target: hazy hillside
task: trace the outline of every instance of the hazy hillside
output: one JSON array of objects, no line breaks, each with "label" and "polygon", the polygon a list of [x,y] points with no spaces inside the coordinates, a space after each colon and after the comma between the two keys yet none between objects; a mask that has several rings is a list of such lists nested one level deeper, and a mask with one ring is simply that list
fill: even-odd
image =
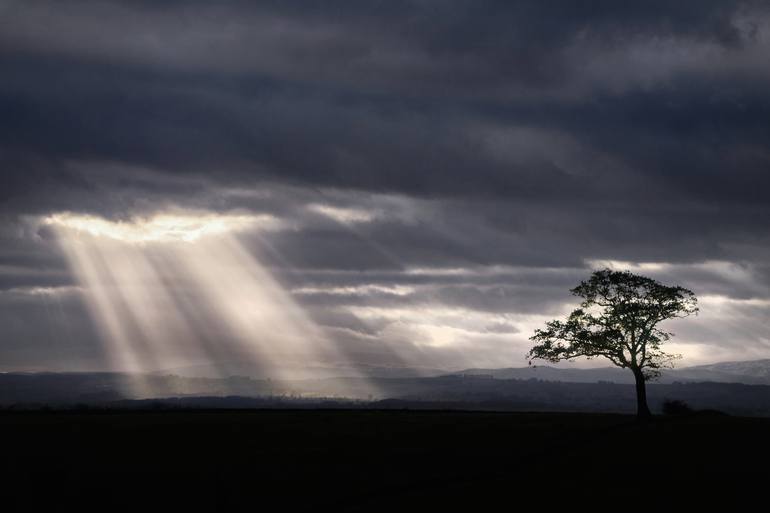
[{"label": "hazy hillside", "polygon": [[[724,362],[715,364],[664,370],[661,376],[654,382],[664,384],[679,382],[700,382],[707,381],[723,383],[763,384],[770,385],[770,359],[736,362]],[[583,383],[594,383],[602,381],[610,381],[616,383],[633,383],[633,376],[628,370],[612,367],[589,369],[556,368],[545,365],[539,365],[530,367],[495,369],[468,369],[454,373],[456,375],[479,375],[490,376],[496,379],[538,379],[542,380]]]},{"label": "hazy hillside", "polygon": [[[256,369],[248,363],[233,361],[214,364],[171,368],[153,373],[156,377],[170,375],[188,378],[216,379],[222,376],[247,377],[260,380],[278,379],[282,376],[290,376],[294,380],[312,380],[334,378],[400,378],[433,377],[445,375],[478,375],[502,379],[536,379],[548,381],[591,383],[604,381],[633,384],[633,377],[629,371],[615,367],[608,367],[589,369],[554,367],[542,365],[514,368],[472,368],[454,372],[431,368],[395,367],[368,365],[361,365],[342,367],[293,367],[266,369]],[[664,370],[661,376],[654,382],[664,384],[677,382],[710,381],[723,383],[770,384],[770,359],[750,361],[729,362]]]},{"label": "hazy hillside", "polygon": [[[125,401],[142,400],[158,400],[191,407],[322,407],[330,401],[350,403],[361,408],[416,408],[520,411],[633,412],[635,407],[634,385],[604,381],[599,383],[551,381],[536,379],[496,379],[483,375],[452,375],[422,378],[335,378],[285,381],[242,378],[215,379],[115,374],[82,374],[0,374],[0,406],[17,408],[42,406],[67,407],[78,405],[101,406],[130,405]],[[708,382],[681,382],[664,384],[650,384],[648,388],[650,407],[659,412],[665,399],[682,399],[695,409],[713,409],[740,415],[770,416],[770,386]],[[255,398],[245,404],[241,398]]]}]

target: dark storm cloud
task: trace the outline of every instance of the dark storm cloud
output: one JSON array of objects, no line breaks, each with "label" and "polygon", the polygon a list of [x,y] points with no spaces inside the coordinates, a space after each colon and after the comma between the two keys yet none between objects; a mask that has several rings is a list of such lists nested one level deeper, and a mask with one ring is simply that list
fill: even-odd
[{"label": "dark storm cloud", "polygon": [[[49,232],[34,224],[34,217],[67,210],[118,218],[177,207],[219,211],[246,210],[285,219],[288,229],[244,239],[289,289],[307,289],[296,296],[316,318],[355,337],[379,336],[394,323],[371,316],[368,325],[344,309],[358,305],[376,308],[464,308],[491,316],[461,327],[479,335],[521,331],[514,321],[493,318],[506,312],[555,312],[592,261],[665,262],[671,267],[656,271],[662,279],[684,283],[699,292],[746,300],[770,297],[770,276],[764,263],[770,256],[770,72],[765,61],[770,49],[770,5],[767,1],[588,2],[399,0],[383,2],[40,1],[0,1],[0,288],[11,302],[38,287],[67,287],[73,285]],[[413,331],[387,334],[406,343]]]},{"label": "dark storm cloud", "polygon": [[[717,62],[700,62],[697,48],[704,46],[751,60],[757,43],[750,16],[758,7],[705,2],[627,7],[612,2],[560,5],[540,2],[458,3],[448,6],[431,2],[325,4],[323,8],[233,2],[215,6],[195,2],[158,7],[153,4],[77,2],[62,10],[44,2],[11,2],[4,11],[1,137],[7,150],[53,160],[112,160],[187,172],[202,172],[239,180],[260,176],[333,187],[353,187],[423,195],[492,194],[514,197],[605,199],[617,194],[638,195],[637,181],[654,192],[682,193],[696,176],[706,191],[718,180],[708,169],[730,162],[743,168],[735,187],[756,177],[756,169],[767,163],[761,149],[768,142],[762,119],[767,115],[766,74],[746,63],[743,77],[721,76]],[[667,49],[677,55],[664,76],[651,85],[634,75],[623,94],[602,87],[610,76],[585,77],[584,65],[610,51],[633,57],[633,47],[660,41],[672,41],[657,52],[665,68]],[[575,150],[558,161],[549,149],[571,146]],[[735,163],[737,144],[759,152],[743,151]],[[615,68],[606,72],[622,75],[635,71]],[[680,56],[693,48],[693,63]]]}]

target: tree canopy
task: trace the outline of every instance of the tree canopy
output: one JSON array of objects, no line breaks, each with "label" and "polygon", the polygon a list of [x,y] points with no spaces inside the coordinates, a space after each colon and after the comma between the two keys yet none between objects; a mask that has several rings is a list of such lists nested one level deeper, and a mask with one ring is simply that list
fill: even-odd
[{"label": "tree canopy", "polygon": [[572,294],[583,298],[579,308],[575,309],[566,319],[547,322],[544,329],[537,329],[531,338],[536,344],[527,354],[528,360],[539,359],[554,362],[582,357],[590,358],[604,357],[620,368],[630,368],[637,380],[637,387],[642,386],[640,401],[640,415],[647,407],[643,389],[644,381],[658,375],[662,367],[668,366],[680,356],[664,352],[660,346],[674,334],[658,328],[658,324],[667,319],[689,316],[698,312],[697,300],[693,292],[683,287],[663,285],[655,280],[626,271],[603,269],[594,272],[590,277],[571,290]]}]

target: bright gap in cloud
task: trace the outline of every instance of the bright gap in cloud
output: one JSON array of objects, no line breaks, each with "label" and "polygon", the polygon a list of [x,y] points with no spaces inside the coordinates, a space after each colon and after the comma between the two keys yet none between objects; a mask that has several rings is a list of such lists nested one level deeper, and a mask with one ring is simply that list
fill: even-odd
[{"label": "bright gap in cloud", "polygon": [[307,210],[323,215],[336,221],[342,224],[366,223],[374,220],[376,216],[377,212],[373,212],[358,208],[349,208],[339,207],[323,204],[318,204],[314,203],[307,206]]},{"label": "bright gap in cloud", "polygon": [[113,221],[95,216],[65,212],[51,215],[43,219],[43,223],[50,226],[65,228],[72,231],[129,243],[168,242],[194,242],[206,236],[238,232],[252,228],[273,229],[279,226],[281,221],[270,215],[223,214],[192,212],[169,214],[162,213],[149,217],[138,217],[127,220]]},{"label": "bright gap in cloud", "polygon": [[590,259],[585,262],[590,268],[594,269],[607,268],[618,271],[630,271],[635,273],[648,272],[661,272],[673,268],[672,264],[661,262],[636,262],[613,260]]},{"label": "bright gap in cloud", "polygon": [[386,294],[400,296],[406,296],[415,292],[415,287],[403,285],[388,285],[367,284],[367,285],[327,287],[301,287],[290,290],[293,294],[304,295],[355,295]]}]

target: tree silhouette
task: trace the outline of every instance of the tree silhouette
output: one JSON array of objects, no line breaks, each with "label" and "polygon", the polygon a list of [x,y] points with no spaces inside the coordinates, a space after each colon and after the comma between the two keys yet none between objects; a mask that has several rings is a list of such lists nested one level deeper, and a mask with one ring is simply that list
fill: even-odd
[{"label": "tree silhouette", "polygon": [[665,353],[660,348],[661,343],[667,341],[673,334],[660,329],[656,326],[663,320],[691,315],[698,312],[697,300],[693,292],[682,287],[664,285],[652,279],[625,271],[603,269],[594,272],[590,278],[571,290],[572,294],[583,298],[579,308],[574,310],[565,321],[555,320],[548,322],[544,329],[537,329],[531,338],[536,344],[527,354],[528,360],[539,359],[554,362],[582,357],[590,358],[605,357],[618,367],[630,369],[635,377],[637,402],[637,417],[643,419],[650,416],[646,395],[646,380],[659,376],[661,367],[672,366],[672,361],[680,356]]}]

